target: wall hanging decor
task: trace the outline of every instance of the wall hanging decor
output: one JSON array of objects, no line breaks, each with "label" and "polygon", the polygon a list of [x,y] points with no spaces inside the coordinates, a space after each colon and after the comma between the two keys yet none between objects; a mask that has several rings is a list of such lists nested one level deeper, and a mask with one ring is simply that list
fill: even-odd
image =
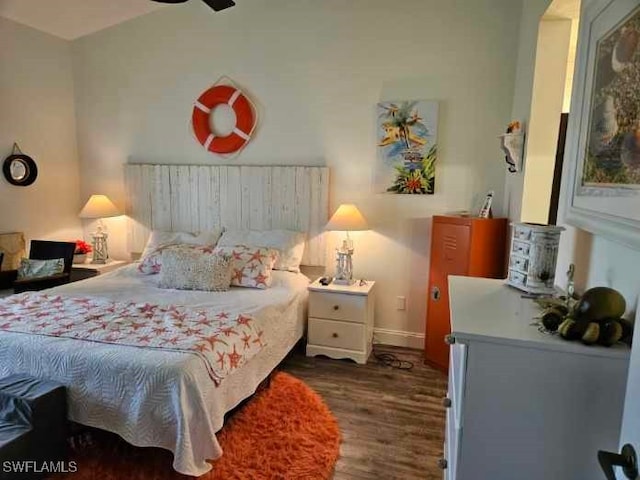
[{"label": "wall hanging decor", "polygon": [[437,133],[438,103],[434,101],[416,101],[382,102],[377,105],[377,165],[375,170],[374,187],[375,191],[380,193],[385,192],[399,194],[433,194],[435,187],[435,168],[437,156]]},{"label": "wall hanging decor", "polygon": [[511,173],[515,173],[521,170],[524,151],[524,144],[525,136],[519,121],[514,121],[509,124],[505,134],[499,136],[500,140],[500,146],[505,155],[505,160],[508,166],[508,171]]},{"label": "wall hanging decor", "polygon": [[640,90],[637,85],[640,74],[640,8],[637,3],[626,0],[595,0],[584,10],[584,18],[581,22],[576,74],[567,137],[566,157],[568,162],[566,219],[568,223],[640,250]]},{"label": "wall hanging decor", "polygon": [[29,156],[22,153],[16,142],[13,146],[12,154],[5,158],[2,169],[6,180],[13,185],[18,186],[28,186],[34,183],[37,177],[38,171],[35,161]]},{"label": "wall hanging decor", "polygon": [[[232,157],[238,155],[251,139],[257,124],[257,115],[254,105],[246,94],[228,77],[223,77],[198,97],[194,105],[192,115],[192,128],[197,141],[209,152],[226,157]],[[226,135],[217,135],[211,125],[211,116],[215,108],[224,105],[232,109],[235,115],[236,123],[232,130]]]}]

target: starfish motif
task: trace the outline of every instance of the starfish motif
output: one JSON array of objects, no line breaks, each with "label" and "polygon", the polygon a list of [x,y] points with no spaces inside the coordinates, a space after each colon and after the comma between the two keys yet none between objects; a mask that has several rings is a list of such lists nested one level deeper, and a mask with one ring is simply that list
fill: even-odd
[{"label": "starfish motif", "polygon": [[253,343],[255,343],[262,347],[264,346],[262,339],[263,333],[263,331],[259,331],[256,337],[253,341]]},{"label": "starfish motif", "polygon": [[202,353],[208,350],[209,348],[207,344],[205,343],[198,343],[200,344],[196,344],[194,348],[198,351]]},{"label": "starfish motif", "polygon": [[43,329],[49,325],[51,325],[47,322],[41,322],[41,323],[36,325],[36,326],[41,328]]},{"label": "starfish motif", "polygon": [[262,264],[262,259],[266,257],[267,256],[261,253],[263,252],[259,249],[255,251],[254,251],[250,258],[248,262],[256,261]]},{"label": "starfish motif", "polygon": [[220,368],[223,369],[224,367],[224,359],[225,353],[223,352],[217,352],[218,357],[217,362],[218,363],[220,364]]},{"label": "starfish motif", "polygon": [[153,339],[148,335],[144,335],[142,336],[137,338],[137,341],[141,343],[148,343]]},{"label": "starfish motif", "polygon": [[250,317],[239,315],[236,320],[237,325],[243,325],[248,326],[249,324],[253,319]]},{"label": "starfish motif", "polygon": [[233,258],[233,260],[242,261],[242,252],[238,252],[234,250],[232,250],[231,254]]},{"label": "starfish motif", "polygon": [[261,273],[260,273],[254,277],[253,278],[256,287],[257,287],[262,284],[263,285],[266,287],[267,286],[266,282],[268,279],[269,278]]},{"label": "starfish motif", "polygon": [[220,331],[227,337],[231,336],[232,334],[237,335],[239,334],[233,329],[235,328],[231,327],[224,327],[226,328],[221,328]]},{"label": "starfish motif", "polygon": [[246,332],[242,338],[241,338],[243,342],[245,350],[250,348],[250,346],[251,334],[247,333]]},{"label": "starfish motif", "polygon": [[242,358],[242,355],[241,355],[236,352],[236,348],[234,344],[233,348],[233,352],[228,354],[230,366],[230,368],[238,368],[239,362]]},{"label": "starfish motif", "polygon": [[172,337],[172,338],[164,340],[162,343],[164,345],[168,344],[175,345],[178,343],[179,339],[179,337],[177,336]]},{"label": "starfish motif", "polygon": [[234,269],[234,272],[232,277],[232,281],[236,281],[238,284],[242,284],[243,279],[246,275],[244,273],[244,267],[241,269]]},{"label": "starfish motif", "polygon": [[164,333],[167,333],[167,329],[163,327],[162,328],[158,327],[157,328],[153,328],[152,330],[155,334],[160,335]]},{"label": "starfish motif", "polygon": [[226,345],[226,343],[220,339],[219,338],[219,334],[215,334],[207,337],[205,337],[202,339],[210,344],[212,349],[214,348],[216,343],[221,343]]},{"label": "starfish motif", "polygon": [[221,312],[216,315],[216,318],[221,319],[227,319],[229,318],[229,314],[226,312]]}]

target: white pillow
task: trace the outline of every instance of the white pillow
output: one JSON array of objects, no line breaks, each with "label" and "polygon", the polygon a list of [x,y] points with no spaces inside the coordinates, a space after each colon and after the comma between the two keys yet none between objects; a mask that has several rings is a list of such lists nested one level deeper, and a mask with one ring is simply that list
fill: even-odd
[{"label": "white pillow", "polygon": [[159,247],[177,244],[200,245],[215,246],[220,238],[222,232],[222,228],[218,228],[210,231],[205,231],[198,234],[183,232],[172,232],[153,230],[150,235],[141,257],[143,259],[154,251]]},{"label": "white pillow", "polygon": [[254,230],[225,230],[218,242],[218,246],[232,247],[238,245],[242,245],[256,247],[265,247],[278,250],[279,255],[273,269],[278,270],[284,270],[294,272],[300,272],[300,265],[304,251],[306,236],[305,232],[301,232],[286,230],[266,230],[262,231]]}]

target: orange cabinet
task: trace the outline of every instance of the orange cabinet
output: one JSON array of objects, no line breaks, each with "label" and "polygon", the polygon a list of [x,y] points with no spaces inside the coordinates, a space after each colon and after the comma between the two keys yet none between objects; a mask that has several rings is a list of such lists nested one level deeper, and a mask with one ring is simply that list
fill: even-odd
[{"label": "orange cabinet", "polygon": [[445,372],[448,370],[449,348],[444,342],[444,337],[450,333],[450,316],[449,309],[448,276],[453,275],[494,278],[504,278],[505,266],[505,250],[508,220],[506,218],[492,219],[452,216],[433,216],[432,234],[425,345],[425,362]]}]

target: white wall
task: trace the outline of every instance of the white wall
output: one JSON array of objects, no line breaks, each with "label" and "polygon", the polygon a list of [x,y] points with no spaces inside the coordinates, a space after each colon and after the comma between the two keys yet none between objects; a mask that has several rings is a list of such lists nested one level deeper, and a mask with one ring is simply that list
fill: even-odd
[{"label": "white wall", "polygon": [[[550,4],[552,0],[523,0],[519,26],[518,51],[515,84],[511,114],[511,119],[523,122],[525,130],[528,128],[533,90],[535,63],[540,19]],[[504,191],[505,195],[504,205],[507,216],[514,221],[520,221],[524,186],[524,172],[512,173],[507,174]],[[525,169],[528,153],[525,149]]]},{"label": "white wall", "polygon": [[[221,75],[229,75],[249,91],[260,107],[261,123],[255,139],[233,164],[326,164],[332,169],[331,208],[348,201],[358,204],[374,230],[356,236],[355,274],[379,281],[376,323],[378,328],[423,333],[426,304],[430,218],[435,213],[470,208],[490,189],[495,189],[497,200],[503,199],[504,169],[496,138],[511,117],[521,3],[508,0],[403,0],[399,3],[380,0],[245,0],[232,9],[216,14],[198,1],[167,8],[73,42],[83,198],[94,192],[106,193],[119,203],[123,200],[122,164],[128,161],[179,163],[225,163],[203,150],[191,136],[189,129],[192,102]],[[441,103],[439,134],[440,157],[437,175],[436,195],[421,198],[372,194],[370,184],[375,157],[374,108],[377,101],[397,99],[438,99]],[[115,256],[127,256],[124,239],[117,225],[112,226],[112,251]],[[408,296],[408,311],[395,310],[395,296]],[[499,200],[493,210],[499,215],[503,209]]]},{"label": "white wall", "polygon": [[0,177],[0,232],[23,231],[28,238],[74,240],[82,235],[77,214],[79,210],[79,179],[74,106],[71,48],[68,42],[7,20],[0,17],[0,156],[2,160],[11,153],[13,142],[17,142],[24,153],[33,157],[37,164],[39,173],[36,182],[28,187],[16,187]]},{"label": "white wall", "polygon": [[563,109],[563,103],[571,30],[571,20],[549,20],[543,19],[540,23],[535,61],[535,68],[531,109],[526,141],[527,156],[524,168],[524,179],[521,220],[527,222],[546,224],[548,222],[551,192],[554,174],[560,120]]}]

